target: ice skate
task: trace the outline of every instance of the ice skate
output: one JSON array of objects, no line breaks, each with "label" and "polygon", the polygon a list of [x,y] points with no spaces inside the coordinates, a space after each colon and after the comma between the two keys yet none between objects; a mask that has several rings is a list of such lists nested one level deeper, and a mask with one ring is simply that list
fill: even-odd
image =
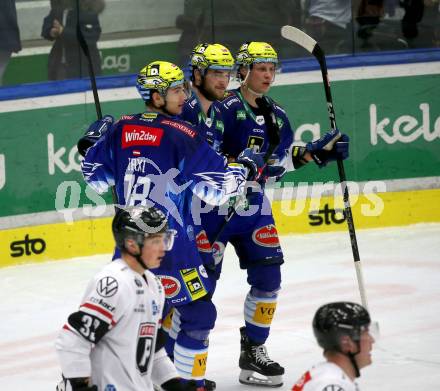
[{"label": "ice skate", "polygon": [[269,358],[265,345],[254,344],[245,333],[245,327],[240,328],[241,340],[241,350],[239,362],[239,366],[241,369],[239,380],[241,384],[255,385],[267,387],[279,387],[283,385],[282,375],[284,374],[284,368]]}]

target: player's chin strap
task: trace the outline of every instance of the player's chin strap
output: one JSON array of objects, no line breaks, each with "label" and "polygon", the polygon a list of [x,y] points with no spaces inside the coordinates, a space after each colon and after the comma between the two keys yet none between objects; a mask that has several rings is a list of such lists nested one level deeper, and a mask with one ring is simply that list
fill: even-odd
[{"label": "player's chin strap", "polygon": [[139,250],[139,254],[135,254],[130,252],[127,248],[124,247],[125,251],[130,255],[136,259],[143,269],[144,268],[146,271],[148,268],[144,262],[141,257],[143,244],[139,244],[138,242]]},{"label": "player's chin strap", "polygon": [[261,98],[265,94],[261,93],[258,93],[250,88],[246,83],[250,74],[251,70],[251,68],[252,67],[248,66],[248,71],[245,77],[241,82],[240,80],[240,85],[254,95]]},{"label": "player's chin strap", "polygon": [[347,353],[348,356],[355,371],[355,374],[356,378],[360,377],[360,371],[357,363],[355,357],[359,352],[360,354],[360,347],[357,353]]}]

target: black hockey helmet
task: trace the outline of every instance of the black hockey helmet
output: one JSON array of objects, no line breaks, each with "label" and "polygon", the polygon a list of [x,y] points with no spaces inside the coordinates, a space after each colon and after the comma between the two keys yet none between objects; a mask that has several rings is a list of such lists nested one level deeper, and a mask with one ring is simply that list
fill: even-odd
[{"label": "black hockey helmet", "polygon": [[335,302],[321,306],[315,314],[313,321],[313,326],[314,334],[319,344],[324,350],[335,351],[340,351],[340,340],[341,336],[349,336],[354,342],[359,342],[361,333],[364,330],[370,325],[371,321],[368,311],[362,306],[358,304],[350,302]]},{"label": "black hockey helmet", "polygon": [[166,215],[160,210],[154,207],[134,206],[136,207],[126,207],[122,209],[118,209],[112,223],[112,229],[116,245],[120,249],[124,249],[126,239],[131,239],[135,240],[139,247],[143,247],[144,239],[147,236],[169,233],[167,219]]}]

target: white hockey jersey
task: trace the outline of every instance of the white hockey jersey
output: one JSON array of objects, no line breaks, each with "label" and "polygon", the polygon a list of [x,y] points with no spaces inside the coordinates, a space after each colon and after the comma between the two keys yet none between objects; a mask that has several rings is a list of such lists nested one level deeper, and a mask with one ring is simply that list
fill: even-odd
[{"label": "white hockey jersey", "polygon": [[327,362],[323,362],[313,367],[302,376],[300,380],[293,386],[292,391],[359,391],[358,385],[349,378],[340,367],[333,363]]},{"label": "white hockey jersey", "polygon": [[56,341],[56,347],[59,357],[63,374],[66,378],[91,377],[93,384],[97,385],[99,390],[149,391],[153,389],[153,382],[159,385],[172,378],[178,376],[174,366],[167,356],[163,348],[155,354],[156,339],[164,304],[164,290],[159,280],[150,271],[145,271],[143,276],[134,271],[120,258],[109,264],[96,274],[88,285],[84,296],[78,311],[70,315]]}]

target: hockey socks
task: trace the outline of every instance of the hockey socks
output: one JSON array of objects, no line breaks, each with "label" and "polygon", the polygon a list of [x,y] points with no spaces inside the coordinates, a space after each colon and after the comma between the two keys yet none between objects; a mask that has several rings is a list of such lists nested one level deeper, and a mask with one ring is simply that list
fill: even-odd
[{"label": "hockey socks", "polygon": [[277,302],[277,291],[267,292],[257,289],[253,287],[247,295],[244,305],[244,317],[246,324],[246,332],[250,339],[263,345],[268,337],[271,325],[276,308]]},{"label": "hockey socks", "polygon": [[174,364],[180,376],[186,380],[195,380],[198,387],[203,387],[207,361],[208,351],[208,332],[201,331],[190,332],[195,335],[189,335],[183,332],[180,332],[175,343],[174,352]]}]

